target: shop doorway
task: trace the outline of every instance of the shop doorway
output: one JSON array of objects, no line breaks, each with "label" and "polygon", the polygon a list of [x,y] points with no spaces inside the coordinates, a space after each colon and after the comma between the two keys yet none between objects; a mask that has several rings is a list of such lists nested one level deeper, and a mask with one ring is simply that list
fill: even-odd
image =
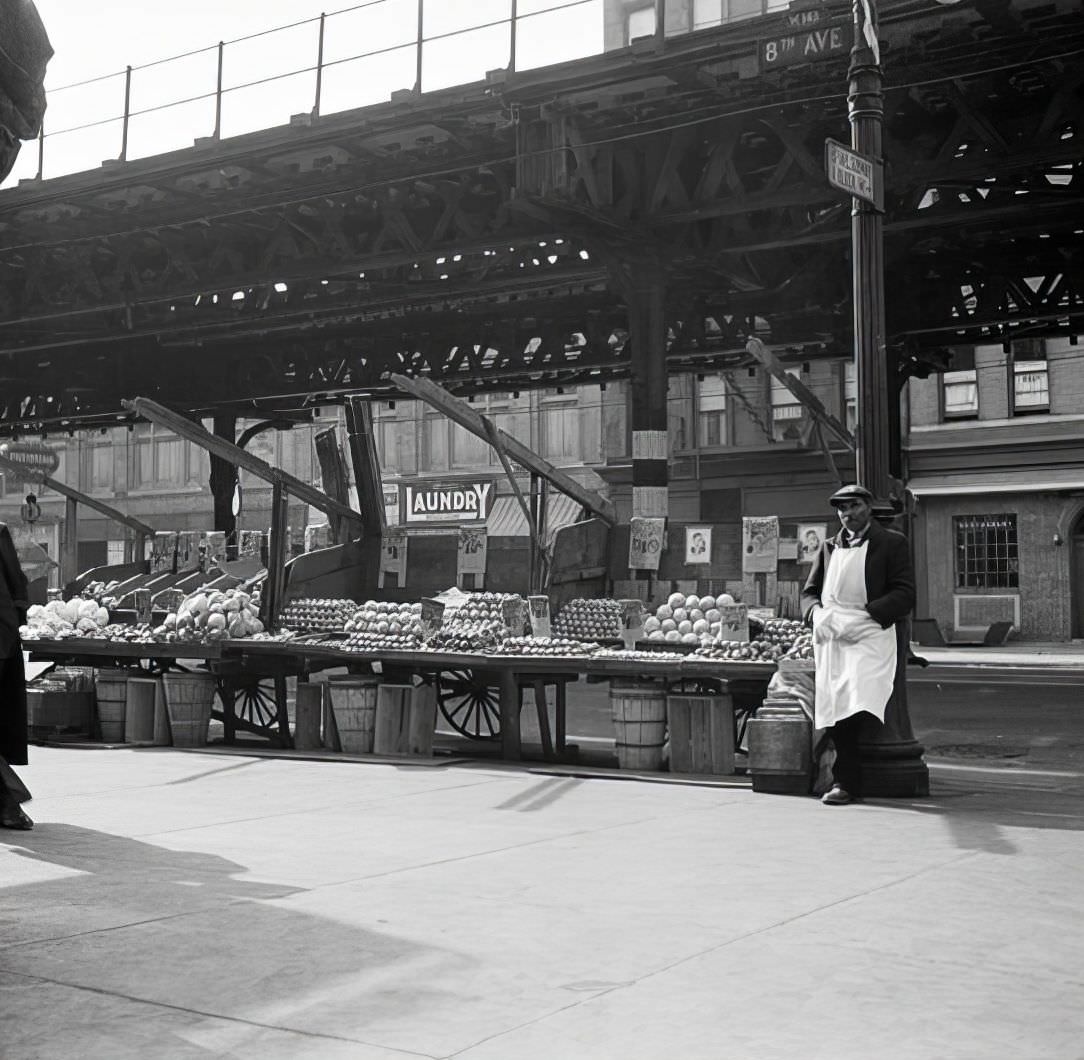
[{"label": "shop doorway", "polygon": [[1071,541],[1072,550],[1071,565],[1072,638],[1084,638],[1084,513],[1082,513],[1073,527]]}]

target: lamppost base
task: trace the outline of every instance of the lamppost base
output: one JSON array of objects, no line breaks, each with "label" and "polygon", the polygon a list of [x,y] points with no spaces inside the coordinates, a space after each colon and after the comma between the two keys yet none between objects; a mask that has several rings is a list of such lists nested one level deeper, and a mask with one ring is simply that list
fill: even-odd
[{"label": "lamppost base", "polygon": [[928,796],[930,792],[928,767],[923,759],[923,747],[913,740],[889,741],[861,745],[863,794],[870,797],[893,798],[907,798]]}]

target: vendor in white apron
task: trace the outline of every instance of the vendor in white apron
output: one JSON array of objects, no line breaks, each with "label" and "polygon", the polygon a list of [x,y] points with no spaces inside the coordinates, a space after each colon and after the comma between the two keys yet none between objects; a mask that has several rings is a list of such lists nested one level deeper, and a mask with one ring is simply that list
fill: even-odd
[{"label": "vendor in white apron", "polygon": [[832,788],[821,799],[827,805],[843,805],[862,798],[862,778],[859,742],[861,732],[867,725],[883,724],[896,673],[896,635],[894,624],[911,613],[915,598],[914,575],[906,537],[883,527],[872,518],[873,495],[862,486],[848,485],[833,494],[829,501],[837,510],[842,527],[839,534],[823,543],[802,593],[803,617],[812,625],[816,671],[815,725],[828,731],[836,751]]}]

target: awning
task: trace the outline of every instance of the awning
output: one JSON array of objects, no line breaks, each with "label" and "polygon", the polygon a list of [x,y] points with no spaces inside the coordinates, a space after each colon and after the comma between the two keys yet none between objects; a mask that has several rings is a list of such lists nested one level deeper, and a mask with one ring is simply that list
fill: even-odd
[{"label": "awning", "polygon": [[1084,467],[1048,469],[1025,469],[1009,472],[965,472],[947,475],[922,475],[913,477],[908,483],[908,489],[917,496],[960,495],[972,495],[992,493],[1026,493],[1049,492],[1084,489]]},{"label": "awning", "polygon": [[[497,496],[487,520],[487,532],[490,537],[530,537],[528,524],[515,495]],[[554,535],[558,529],[572,524],[578,520],[582,507],[576,500],[562,493],[554,491],[547,494],[546,503],[546,525],[543,532],[544,544],[548,547],[552,545]]]}]

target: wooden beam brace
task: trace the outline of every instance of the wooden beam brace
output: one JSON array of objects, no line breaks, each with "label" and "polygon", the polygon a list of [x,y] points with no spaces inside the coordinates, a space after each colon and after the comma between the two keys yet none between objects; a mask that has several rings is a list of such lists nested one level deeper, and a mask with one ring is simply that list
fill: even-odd
[{"label": "wooden beam brace", "polygon": [[363,513],[370,513],[363,524],[363,533],[381,537],[386,529],[386,515],[383,500],[382,482],[373,426],[371,405],[368,399],[353,396],[348,398],[345,407],[348,438],[358,496],[358,505]]},{"label": "wooden beam brace", "polygon": [[362,522],[362,516],[347,505],[340,503],[312,486],[207,431],[201,426],[150,399],[138,397],[121,403],[125,409],[172,431],[181,437],[232,463],[274,486],[278,485],[294,496],[330,516],[335,515],[356,522]]},{"label": "wooden beam brace", "polygon": [[[496,434],[508,456],[517,463],[540,476],[611,526],[616,524],[616,514],[612,504],[596,492],[588,489],[504,431],[496,430]],[[393,373],[390,377],[391,382],[401,390],[429,404],[465,429],[486,441],[490,440],[481,415],[465,402],[453,396],[443,388],[429,380],[412,378]]]},{"label": "wooden beam brace", "polygon": [[754,337],[749,339],[746,345],[746,351],[768,370],[770,374],[788,389],[800,403],[808,409],[818,423],[823,425],[844,444],[853,451],[855,447],[855,441],[850,431],[826,409],[822,402],[802,383],[787,372],[781,363],[762,341]]}]

